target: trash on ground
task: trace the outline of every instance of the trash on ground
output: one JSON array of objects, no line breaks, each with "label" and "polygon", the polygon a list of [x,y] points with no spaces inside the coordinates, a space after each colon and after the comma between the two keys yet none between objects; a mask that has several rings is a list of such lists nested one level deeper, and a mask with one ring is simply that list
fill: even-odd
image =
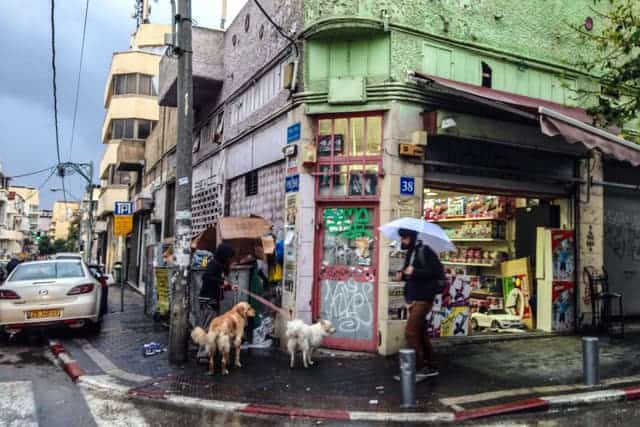
[{"label": "trash on ground", "polygon": [[160,343],[152,342],[148,344],[144,344],[142,349],[142,353],[144,357],[147,357],[159,354],[167,351],[167,349],[163,347]]}]

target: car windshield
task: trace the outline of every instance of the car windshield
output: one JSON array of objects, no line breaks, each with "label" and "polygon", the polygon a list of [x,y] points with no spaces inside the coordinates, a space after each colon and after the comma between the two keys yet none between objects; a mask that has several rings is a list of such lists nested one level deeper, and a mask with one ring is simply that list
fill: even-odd
[{"label": "car windshield", "polygon": [[44,280],[57,279],[84,277],[84,271],[80,262],[53,262],[48,263],[22,264],[17,267],[13,275],[11,276],[10,281]]},{"label": "car windshield", "polygon": [[506,310],[502,309],[494,309],[489,311],[489,314],[496,315],[504,315],[509,314]]}]

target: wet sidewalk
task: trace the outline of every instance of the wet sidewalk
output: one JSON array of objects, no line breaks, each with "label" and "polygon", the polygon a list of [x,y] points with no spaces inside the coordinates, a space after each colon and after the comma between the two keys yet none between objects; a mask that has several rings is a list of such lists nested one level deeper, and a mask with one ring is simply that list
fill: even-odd
[{"label": "wet sidewalk", "polygon": [[[398,356],[348,355],[326,351],[316,357],[316,364],[308,369],[303,369],[299,356],[297,368],[289,369],[288,355],[277,349],[262,350],[248,349],[242,351],[243,368],[232,368],[229,376],[207,375],[207,367],[195,363],[192,358],[183,366],[169,365],[166,353],[150,357],[142,357],[142,344],[154,341],[166,346],[169,328],[143,316],[143,298],[130,290],[125,293],[125,313],[119,313],[119,288],[111,288],[111,308],[102,334],[92,339],[68,339],[64,345],[89,374],[109,373],[121,383],[133,388],[130,393],[150,397],[170,394],[196,398],[280,406],[353,411],[400,411],[400,384],[391,378],[398,373]],[[436,358],[440,367],[440,375],[417,385],[418,411],[431,412],[472,409],[489,404],[496,404],[543,394],[550,395],[581,390],[582,375],[581,340],[576,336],[553,337],[459,344],[452,344],[442,341],[435,344]],[[623,339],[601,338],[601,376],[607,386],[640,384],[640,334],[629,334]]]}]

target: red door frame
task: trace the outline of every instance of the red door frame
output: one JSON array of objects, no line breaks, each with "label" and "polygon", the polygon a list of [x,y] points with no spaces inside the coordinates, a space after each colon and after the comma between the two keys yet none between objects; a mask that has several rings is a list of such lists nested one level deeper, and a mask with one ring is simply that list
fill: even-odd
[{"label": "red door frame", "polygon": [[373,233],[374,247],[372,255],[372,268],[375,273],[373,285],[373,297],[372,338],[368,341],[327,337],[323,342],[323,346],[342,350],[376,352],[378,344],[378,317],[379,283],[380,276],[379,265],[379,202],[355,202],[359,205],[346,201],[318,202],[316,206],[316,227],[314,243],[314,271],[312,295],[312,308],[313,320],[318,319],[320,312],[321,300],[320,277],[320,269],[323,258],[323,240],[324,230],[323,213],[326,208],[340,208],[361,207],[373,210]]}]

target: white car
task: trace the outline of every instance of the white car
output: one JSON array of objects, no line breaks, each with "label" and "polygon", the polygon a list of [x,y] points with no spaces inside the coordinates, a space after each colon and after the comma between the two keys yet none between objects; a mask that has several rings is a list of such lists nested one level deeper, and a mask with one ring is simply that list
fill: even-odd
[{"label": "white car", "polygon": [[67,252],[63,252],[61,253],[57,253],[52,256],[51,259],[58,260],[63,260],[67,259],[70,260],[82,260],[83,258],[82,254],[78,253]]},{"label": "white car", "polygon": [[98,333],[102,326],[102,317],[100,311],[100,306],[102,289],[100,284],[82,261],[72,260],[51,260],[49,261],[26,262],[18,265],[0,286],[0,332],[14,334],[26,328],[48,326],[68,326],[74,328],[84,327],[93,333]]},{"label": "white car", "polygon": [[500,329],[519,328],[523,327],[522,319],[518,316],[510,313],[504,309],[488,309],[485,307],[481,307],[479,311],[472,314],[471,321],[472,329],[477,330],[483,328]]}]

